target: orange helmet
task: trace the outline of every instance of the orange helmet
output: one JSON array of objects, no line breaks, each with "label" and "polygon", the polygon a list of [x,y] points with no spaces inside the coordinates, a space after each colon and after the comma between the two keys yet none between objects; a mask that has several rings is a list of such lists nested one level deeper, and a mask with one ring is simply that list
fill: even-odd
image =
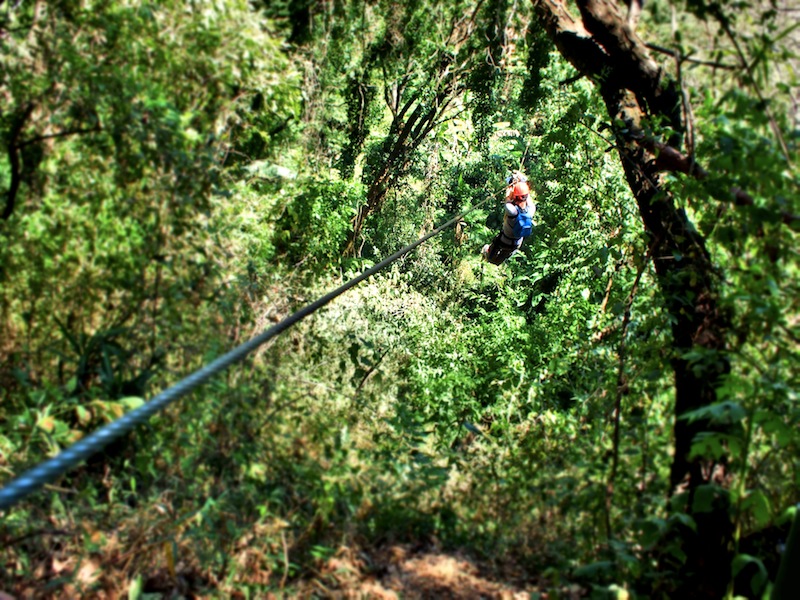
[{"label": "orange helmet", "polygon": [[519,182],[514,185],[512,193],[512,197],[517,198],[529,195],[530,191],[529,186],[527,182]]}]

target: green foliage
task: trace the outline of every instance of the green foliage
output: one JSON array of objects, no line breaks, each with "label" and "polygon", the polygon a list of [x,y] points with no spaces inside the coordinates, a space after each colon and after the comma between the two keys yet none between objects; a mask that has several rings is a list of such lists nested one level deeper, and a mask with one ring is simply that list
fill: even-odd
[{"label": "green foliage", "polygon": [[[270,2],[235,2],[182,2],[18,3],[3,16],[0,174],[9,189],[17,150],[20,184],[11,217],[0,226],[0,469],[6,479],[136,406],[147,396],[257,333],[490,194],[494,201],[305,321],[193,395],[4,516],[2,589],[91,596],[110,590],[138,599],[157,594],[302,595],[302,581],[325,571],[345,546],[364,551],[402,542],[462,549],[498,570],[522,568],[555,596],[573,583],[595,598],[673,589],[687,555],[682,535],[698,529],[699,518],[730,508],[736,527],[735,593],[758,598],[774,578],[776,558],[752,538],[778,534],[800,488],[797,392],[797,168],[787,159],[773,127],[787,127],[783,107],[791,82],[775,64],[792,32],[763,15],[764,37],[741,35],[756,82],[726,71],[710,79],[684,62],[684,82],[695,119],[695,155],[709,174],[703,179],[671,175],[670,189],[704,238],[718,271],[721,309],[731,316],[725,355],[732,367],[711,405],[676,417],[726,428],[697,435],[691,456],[727,458],[726,480],[667,499],[674,419],[673,361],[686,359],[697,370],[721,356],[694,348],[677,355],[645,238],[619,159],[603,137],[604,107],[594,88],[560,58],[528,7],[506,2]],[[528,173],[537,207],[535,232],[509,261],[497,268],[478,256],[500,226],[504,177],[518,167]],[[681,39],[672,35],[670,18],[658,2],[641,27],[654,41],[692,51],[706,48],[703,30],[679,12]],[[355,218],[382,192],[351,256],[344,258]],[[733,46],[707,42],[715,60],[734,60]],[[81,579],[87,559],[100,566],[98,578]],[[747,191],[753,203],[732,202],[731,187]],[[664,140],[672,133],[650,122],[648,132]]]},{"label": "green foliage", "polygon": [[298,189],[302,189],[301,193],[287,201],[282,215],[276,222],[274,242],[277,252],[285,252],[285,259],[294,264],[311,259],[323,268],[328,268],[337,263],[340,259],[352,218],[359,200],[363,195],[363,186],[336,179],[328,179],[318,176],[308,182],[299,182]]}]

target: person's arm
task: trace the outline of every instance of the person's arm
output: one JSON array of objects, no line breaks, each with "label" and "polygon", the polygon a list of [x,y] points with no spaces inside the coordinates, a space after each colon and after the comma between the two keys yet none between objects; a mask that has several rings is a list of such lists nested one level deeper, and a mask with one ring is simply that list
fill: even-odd
[{"label": "person's arm", "polygon": [[519,211],[518,207],[514,204],[510,202],[505,203],[505,208],[506,214],[512,217],[516,217]]}]

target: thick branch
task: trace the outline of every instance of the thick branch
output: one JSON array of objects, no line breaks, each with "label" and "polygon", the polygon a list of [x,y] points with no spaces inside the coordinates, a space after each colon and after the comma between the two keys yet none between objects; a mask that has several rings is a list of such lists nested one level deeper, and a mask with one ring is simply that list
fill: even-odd
[{"label": "thick branch", "polygon": [[[683,154],[674,148],[664,143],[651,140],[643,140],[641,144],[657,154],[655,161],[656,168],[660,171],[680,172],[691,176],[699,180],[704,180],[711,176],[709,172],[689,157]],[[731,192],[734,202],[738,206],[754,206],[755,201],[747,192],[737,187],[732,187]],[[788,225],[792,225],[800,221],[800,215],[794,214],[787,211],[780,211],[781,221]]]},{"label": "thick branch", "polygon": [[607,65],[609,56],[606,52],[593,38],[580,21],[576,21],[566,9],[560,0],[534,0],[534,5],[545,28],[563,56],[582,74],[596,80],[602,76]]}]

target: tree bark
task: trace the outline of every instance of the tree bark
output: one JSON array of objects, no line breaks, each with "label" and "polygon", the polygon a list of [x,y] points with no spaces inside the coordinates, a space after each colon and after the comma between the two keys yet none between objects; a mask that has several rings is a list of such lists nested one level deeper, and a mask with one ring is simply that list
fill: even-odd
[{"label": "tree bark", "polygon": [[[697,232],[664,185],[662,168],[651,145],[641,143],[644,137],[642,121],[657,118],[665,119],[675,133],[665,143],[679,150],[683,128],[680,91],[676,83],[664,74],[650,57],[647,48],[626,23],[616,4],[608,0],[576,0],[583,19],[577,20],[567,11],[564,0],[533,0],[539,17],[562,55],[583,75],[592,79],[598,87],[612,122],[626,125],[615,129],[620,159],[647,234],[662,295],[672,321],[672,366],[675,384],[675,450],[670,479],[671,494],[685,494],[685,509],[694,519],[698,528],[681,532],[682,548],[686,558],[681,568],[681,576],[670,593],[681,598],[722,598],[730,581],[733,526],[728,513],[728,496],[721,487],[726,484],[725,458],[714,461],[689,455],[697,434],[720,429],[703,418],[692,422],[679,418],[687,412],[715,403],[717,389],[730,369],[725,350],[728,320],[718,306],[716,288],[717,276],[702,236]],[[694,502],[699,491],[712,494],[712,504]],[[699,353],[701,361],[686,358],[690,350]]]}]

